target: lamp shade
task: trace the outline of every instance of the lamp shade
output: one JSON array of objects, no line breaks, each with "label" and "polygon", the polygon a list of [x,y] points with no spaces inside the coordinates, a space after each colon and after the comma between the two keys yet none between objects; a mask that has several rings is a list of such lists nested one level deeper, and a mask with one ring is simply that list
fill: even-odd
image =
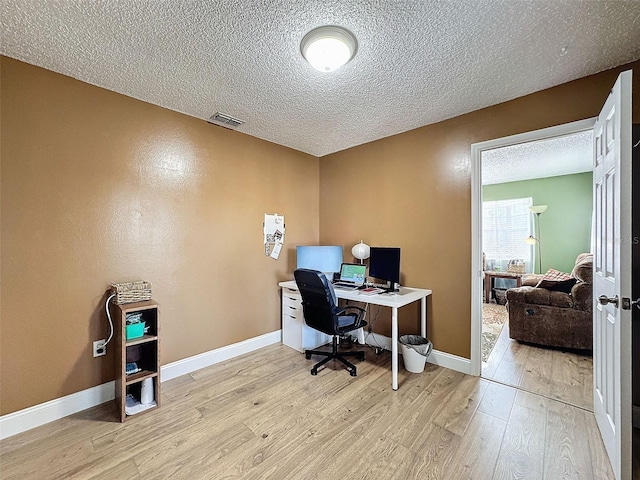
[{"label": "lamp shade", "polygon": [[537,239],[531,235],[529,237],[525,239],[525,242],[530,245],[535,245],[537,241]]},{"label": "lamp shade", "polygon": [[361,241],[361,242],[353,246],[351,251],[354,258],[358,259],[362,261],[365,259],[369,258],[370,254],[370,246],[366,244]]},{"label": "lamp shade", "polygon": [[537,205],[529,207],[530,211],[535,214],[539,214],[543,213],[547,210],[548,206],[546,205]]},{"label": "lamp shade", "polygon": [[322,26],[308,32],[302,39],[300,47],[303,57],[317,70],[324,72],[330,72],[339,68],[351,60],[355,54],[357,49],[357,42],[352,33],[342,27],[334,26]]}]

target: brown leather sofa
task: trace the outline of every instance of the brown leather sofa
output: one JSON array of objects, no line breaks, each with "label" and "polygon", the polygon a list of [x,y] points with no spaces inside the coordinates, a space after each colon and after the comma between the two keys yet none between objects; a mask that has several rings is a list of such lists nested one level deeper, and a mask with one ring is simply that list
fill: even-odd
[{"label": "brown leather sofa", "polygon": [[576,282],[566,281],[561,286],[547,281],[539,284],[544,275],[528,275],[523,277],[523,286],[507,290],[506,294],[509,317],[509,330],[510,338],[524,342],[547,346],[575,349],[592,350],[592,294],[593,254],[579,254],[570,276]]}]

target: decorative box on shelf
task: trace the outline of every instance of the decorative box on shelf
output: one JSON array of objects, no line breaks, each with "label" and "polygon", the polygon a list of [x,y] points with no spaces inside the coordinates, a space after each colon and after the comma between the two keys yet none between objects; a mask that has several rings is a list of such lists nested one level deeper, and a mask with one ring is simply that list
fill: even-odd
[{"label": "decorative box on shelf", "polygon": [[129,340],[139,338],[143,336],[145,327],[145,322],[137,322],[139,323],[134,323],[126,325],[126,340]]},{"label": "decorative box on shelf", "polygon": [[152,298],[151,283],[143,281],[134,281],[136,282],[116,283],[111,283],[112,291],[116,296],[114,299],[114,303],[119,305],[149,300]]}]

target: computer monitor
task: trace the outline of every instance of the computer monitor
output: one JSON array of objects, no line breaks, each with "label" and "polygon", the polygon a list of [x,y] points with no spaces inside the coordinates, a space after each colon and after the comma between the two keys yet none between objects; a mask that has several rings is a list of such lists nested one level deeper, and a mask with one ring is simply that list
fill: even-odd
[{"label": "computer monitor", "polygon": [[324,272],[330,282],[333,278],[333,274],[339,272],[343,261],[343,250],[342,246],[296,246],[296,252],[297,268],[305,268]]},{"label": "computer monitor", "polygon": [[398,291],[397,285],[400,281],[400,259],[401,249],[398,247],[371,247],[369,261],[369,276],[388,282],[387,291]]}]

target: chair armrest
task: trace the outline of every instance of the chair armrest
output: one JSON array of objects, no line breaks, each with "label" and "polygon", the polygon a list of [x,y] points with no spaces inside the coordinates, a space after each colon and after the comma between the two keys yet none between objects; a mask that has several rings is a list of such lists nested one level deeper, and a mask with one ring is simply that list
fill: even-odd
[{"label": "chair armrest", "polygon": [[349,310],[356,310],[360,313],[364,314],[366,310],[360,307],[355,306],[351,305],[347,305],[343,307],[338,307],[336,310],[336,314],[342,314],[348,311]]},{"label": "chair armrest", "polygon": [[355,306],[351,305],[349,305],[340,308],[337,314],[339,315],[352,313],[356,313],[356,319],[354,323],[358,326],[362,321],[366,312],[366,310],[360,307]]}]

